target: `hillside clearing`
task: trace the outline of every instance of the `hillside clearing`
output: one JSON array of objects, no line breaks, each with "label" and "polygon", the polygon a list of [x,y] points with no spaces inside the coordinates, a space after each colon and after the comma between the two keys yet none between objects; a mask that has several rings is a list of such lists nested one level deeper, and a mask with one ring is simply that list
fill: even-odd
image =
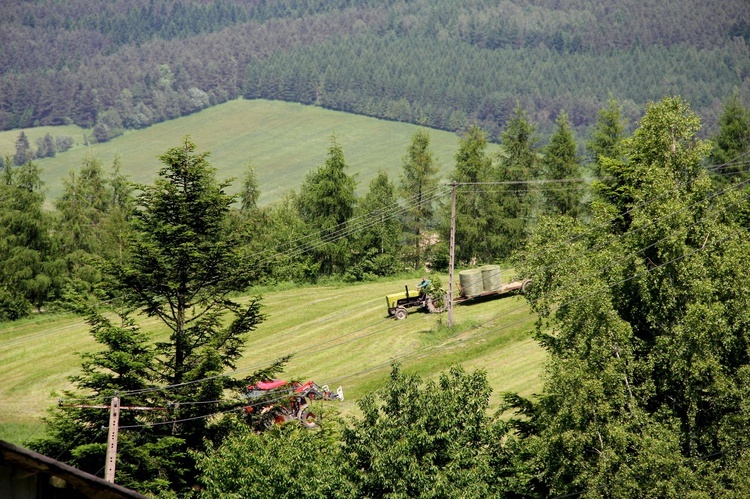
[{"label": "hillside clearing", "polygon": [[[37,140],[49,132],[52,136],[67,135],[74,137],[75,147],[52,158],[34,160],[41,169],[47,192],[48,205],[62,193],[62,181],[71,169],[78,169],[87,153],[101,160],[107,172],[116,156],[120,157],[123,174],[136,183],[151,183],[161,166],[158,156],[175,146],[188,134],[197,145],[199,152],[211,152],[209,160],[217,170],[219,179],[242,178],[249,160],[256,170],[261,193],[260,204],[267,204],[291,189],[298,189],[307,173],[324,163],[333,135],[342,147],[351,174],[356,174],[359,194],[366,193],[370,182],[382,169],[395,181],[401,173],[405,156],[412,135],[419,126],[329,110],[318,107],[277,101],[237,99],[188,116],[157,124],[141,130],[130,131],[105,143],[86,145],[85,135],[91,135],[90,131],[72,126],[23,129],[33,149]],[[453,167],[459,137],[450,131],[430,130],[431,144],[440,172],[445,176]],[[0,154],[12,156],[20,130],[0,131]],[[236,193],[241,183],[237,180],[229,190]],[[488,152],[498,151],[498,145],[490,144]]]}]

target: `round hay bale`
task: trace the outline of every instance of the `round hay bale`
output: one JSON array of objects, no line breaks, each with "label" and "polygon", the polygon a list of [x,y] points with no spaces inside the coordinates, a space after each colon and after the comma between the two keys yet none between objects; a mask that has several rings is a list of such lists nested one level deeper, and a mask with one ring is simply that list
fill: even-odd
[{"label": "round hay bale", "polygon": [[496,291],[502,286],[501,271],[501,267],[498,265],[487,265],[482,267],[481,266],[483,286],[484,292]]},{"label": "round hay bale", "polygon": [[483,293],[483,282],[481,269],[467,269],[459,272],[459,280],[464,296],[474,296]]}]

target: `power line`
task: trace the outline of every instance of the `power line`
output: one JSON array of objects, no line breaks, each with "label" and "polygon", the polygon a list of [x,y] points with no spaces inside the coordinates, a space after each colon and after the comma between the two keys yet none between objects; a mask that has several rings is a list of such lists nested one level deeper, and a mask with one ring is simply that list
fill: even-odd
[{"label": "power line", "polygon": [[[167,421],[152,422],[143,424],[122,426],[120,429],[141,428],[196,421],[234,412],[245,407],[267,405],[276,401],[282,400],[288,396],[288,389],[286,395],[273,399],[268,399],[252,404],[244,404],[239,407],[198,416]],[[435,346],[429,345],[390,359],[386,362],[368,368],[352,374],[336,378],[332,381],[339,381],[377,370],[396,361],[411,357],[417,354],[441,348],[446,342],[441,345]],[[680,255],[666,262],[627,277],[615,283],[611,283],[606,287],[611,288],[638,277],[652,272],[683,259],[690,257],[704,250],[707,246],[705,245],[691,252]],[[528,322],[529,318],[525,318],[486,332],[479,336],[482,336],[504,330],[521,323]],[[595,290],[586,295],[579,295],[575,299],[556,305],[555,309],[580,301],[600,291]],[[717,244],[731,237],[731,234],[724,238],[715,241],[711,244]],[[446,339],[453,339],[465,331],[461,331]],[[642,252],[645,248],[636,252]],[[486,321],[485,325],[492,321]]]},{"label": "power line", "polygon": [[[175,385],[171,385],[167,387],[156,388],[150,389],[146,389],[146,391],[140,391],[132,392],[132,394],[141,393],[147,393],[150,391],[159,391],[178,387],[201,382],[217,378],[223,376],[227,376],[238,373],[238,369],[233,372],[227,373],[214,377],[204,378],[200,380],[196,380],[183,384]],[[715,197],[724,193],[732,189],[735,189],[744,184],[745,182],[735,185],[710,197]],[[651,203],[662,197],[664,195],[654,198],[640,207],[646,206]],[[486,184],[497,184],[495,183],[475,183],[475,185]],[[368,336],[374,334],[381,331],[376,331],[365,336]],[[323,343],[329,343],[332,340],[329,340]],[[586,251],[592,251],[596,249],[590,249]],[[637,230],[643,230],[643,226],[641,228]],[[615,217],[613,220],[617,219],[619,217]],[[343,336],[354,333],[348,333]],[[243,371],[248,369],[246,367]],[[439,189],[435,189],[436,192]],[[326,348],[332,348],[331,346]],[[310,351],[307,348],[306,351]]]},{"label": "power line", "polygon": [[[206,378],[199,380],[195,380],[181,384],[133,392],[131,393],[145,393],[149,391],[155,391],[166,390],[188,385],[202,382],[222,376],[228,376],[238,372],[236,369],[234,372],[228,373],[218,376],[210,378]],[[704,199],[689,206],[682,209],[687,209],[696,205],[725,194],[728,192],[739,188],[743,184],[737,184],[719,192],[712,194],[708,199]],[[678,212],[672,212],[658,219],[653,220],[650,224],[624,233],[619,236],[629,235],[644,230],[654,223],[673,216]],[[629,258],[649,248],[670,237],[668,234],[661,239],[641,249],[635,251],[624,258]],[[606,246],[612,242],[610,241],[603,246],[590,248],[586,251],[595,251]],[[694,222],[689,226],[693,226],[701,221],[707,219],[709,215]],[[571,260],[570,259],[555,262],[546,268]],[[309,352],[310,348],[306,348],[303,352]],[[375,334],[381,331],[376,331],[367,335]],[[325,343],[332,341],[328,340]],[[745,182],[750,182],[749,180]],[[384,328],[384,330],[389,328]]]},{"label": "power line", "polygon": [[[643,275],[648,274],[671,264],[699,253],[704,250],[706,246],[703,246],[689,253],[683,254],[661,264],[629,276],[617,282],[607,285],[609,289]],[[345,376],[333,379],[332,381],[338,381],[376,370],[393,363],[394,361],[413,356],[413,355],[434,349],[442,348],[440,346],[426,345],[426,346],[390,359],[388,361],[358,372]],[[198,420],[220,415],[236,411],[238,408],[231,409],[210,414],[177,420],[137,425],[122,426],[121,428],[137,428],[145,426],[153,426]],[[558,308],[575,303],[591,296],[600,291],[596,290],[585,295],[581,295],[572,300],[556,305],[555,308]],[[500,327],[486,333],[497,332],[506,329],[510,326],[529,321],[529,319],[522,319],[511,324]],[[717,244],[733,236],[729,235],[712,243]],[[265,400],[254,405],[266,405],[271,401]],[[450,337],[448,339],[454,338],[465,331],[461,331]],[[494,317],[493,321],[498,319]],[[248,404],[249,407],[254,404]],[[274,400],[281,400],[281,398]]]}]

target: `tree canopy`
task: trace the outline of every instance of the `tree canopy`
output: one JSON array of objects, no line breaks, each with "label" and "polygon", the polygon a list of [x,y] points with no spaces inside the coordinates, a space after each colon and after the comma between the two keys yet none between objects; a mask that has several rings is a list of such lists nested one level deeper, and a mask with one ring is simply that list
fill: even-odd
[{"label": "tree canopy", "polygon": [[531,468],[540,470],[533,485],[542,495],[581,494],[669,496],[696,494],[712,496],[746,492],[747,483],[739,479],[748,465],[742,428],[747,424],[743,396],[746,386],[748,332],[737,304],[747,299],[739,283],[747,273],[745,260],[737,257],[746,251],[746,230],[735,214],[746,202],[738,189],[714,194],[707,172],[701,165],[711,148],[696,136],[700,121],[682,98],[667,98],[649,106],[634,135],[623,142],[624,164],[617,170],[621,196],[608,210],[609,196],[594,211],[595,224],[589,227],[563,216],[545,219],[534,233],[522,271],[534,281],[528,296],[534,310],[540,314],[536,335],[550,353],[545,387],[538,402],[508,400],[524,417],[516,421]]},{"label": "tree canopy", "polygon": [[702,116],[716,123],[715,103],[737,88],[746,100],[750,22],[744,0],[711,1],[686,0],[681,3],[622,1],[615,7],[589,0],[525,2],[521,0],[456,2],[452,0],[426,2],[358,0],[354,1],[206,2],[195,0],[69,1],[64,4],[46,0],[8,4],[0,17],[6,51],[0,62],[0,130],[71,123],[94,129],[97,140],[105,140],[127,129],[139,129],[239,97],[285,100],[460,132],[475,122],[495,138],[519,99],[539,124],[543,136],[551,132],[558,109],[566,108],[573,129],[586,130],[611,92],[624,103],[623,113],[633,120],[648,101],[679,92],[698,107]]}]

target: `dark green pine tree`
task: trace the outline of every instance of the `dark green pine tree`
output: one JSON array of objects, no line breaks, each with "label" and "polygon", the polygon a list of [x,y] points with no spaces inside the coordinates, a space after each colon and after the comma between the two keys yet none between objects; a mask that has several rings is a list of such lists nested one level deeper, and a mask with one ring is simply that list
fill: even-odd
[{"label": "dark green pine tree", "polygon": [[626,124],[622,116],[621,105],[612,97],[608,102],[607,107],[599,111],[590,139],[586,144],[586,148],[594,176],[601,180],[606,175],[603,165],[604,159],[618,160],[622,159],[622,142],[625,137],[625,128]]},{"label": "dark green pine tree", "polygon": [[13,320],[27,315],[33,307],[41,308],[46,302],[59,297],[65,270],[63,262],[57,259],[53,242],[50,236],[51,221],[48,214],[43,208],[44,196],[37,166],[31,162],[27,162],[18,167],[7,165],[0,175],[0,320]]},{"label": "dark green pine tree", "polygon": [[55,203],[59,218],[59,231],[62,241],[62,250],[64,254],[71,254],[79,251],[90,254],[100,254],[102,249],[100,239],[102,222],[109,210],[109,204],[112,196],[109,191],[109,187],[106,182],[100,160],[87,155],[84,160],[78,172],[71,170],[67,178],[63,179],[63,192]]},{"label": "dark green pine tree", "polygon": [[[493,226],[494,217],[497,215],[495,198],[485,192],[493,188],[483,184],[493,181],[493,167],[491,158],[486,154],[487,140],[485,132],[477,126],[471,126],[465,136],[460,139],[459,148],[455,156],[456,164],[451,180],[462,185],[457,188],[455,234],[455,261],[467,264],[476,260],[484,262],[492,260],[494,256],[491,232],[487,228]],[[445,222],[441,235],[444,241],[448,241],[450,225]],[[446,220],[449,220],[450,206],[448,207]]]},{"label": "dark green pine tree", "polygon": [[623,231],[629,224],[628,206],[632,201],[628,194],[628,189],[624,187],[623,175],[627,168],[627,159],[624,152],[625,128],[626,125],[619,102],[612,98],[608,103],[607,107],[599,111],[590,140],[586,144],[587,152],[590,158],[590,166],[595,178],[591,188],[593,194],[592,207],[594,212],[601,213],[604,218],[610,218],[619,213],[623,215],[614,222]]},{"label": "dark green pine tree", "polygon": [[[87,323],[96,342],[104,348],[94,353],[82,353],[82,372],[70,378],[77,389],[63,392],[60,406],[51,407],[46,418],[46,436],[29,442],[30,448],[95,475],[103,476],[107,445],[106,427],[109,421],[109,411],[104,408],[76,407],[82,405],[109,405],[114,394],[121,395],[121,406],[159,407],[164,403],[154,390],[156,377],[155,351],[147,336],[124,311],[118,311],[117,318],[111,318],[88,307],[85,311]],[[117,483],[147,493],[155,494],[168,488],[171,481],[186,470],[181,469],[185,445],[180,439],[161,436],[153,429],[144,428],[137,431],[123,430],[119,432],[116,477]],[[124,410],[120,413],[119,427],[124,427],[141,424],[154,419],[136,411]]]},{"label": "dark green pine tree", "polygon": [[368,192],[357,206],[357,219],[362,229],[353,243],[358,256],[354,258],[355,262],[352,267],[358,270],[354,277],[360,279],[372,275],[386,275],[394,273],[401,268],[399,256],[401,237],[403,230],[403,225],[396,215],[398,211],[398,200],[396,196],[396,187],[385,172],[381,171],[370,183]]},{"label": "dark green pine tree", "polygon": [[725,103],[722,115],[719,122],[719,131],[713,139],[713,148],[709,160],[715,184],[725,185],[733,179],[744,180],[748,175],[748,155],[750,151],[750,110],[744,107],[736,91]]},{"label": "dark green pine tree", "polygon": [[353,215],[356,203],[356,179],[345,172],[347,166],[342,148],[333,136],[326,162],[316,170],[307,174],[303,182],[297,202],[299,213],[305,222],[319,231],[319,241],[312,243],[309,249],[318,257],[321,263],[321,272],[327,275],[345,271],[348,262],[347,255],[348,239],[346,235],[347,223]]},{"label": "dark green pine tree", "polygon": [[430,150],[430,136],[427,130],[420,128],[413,135],[406,155],[403,162],[403,172],[400,178],[400,196],[404,200],[407,211],[405,227],[414,253],[410,259],[414,268],[421,268],[423,261],[423,250],[427,228],[431,222],[434,215],[434,191],[437,184],[437,179],[436,175],[438,171],[434,155]]},{"label": "dark green pine tree", "polygon": [[[129,426],[138,428],[133,440],[132,453],[122,456],[122,467],[132,478],[133,488],[147,492],[169,489],[177,493],[185,493],[196,482],[196,470],[190,450],[203,448],[205,441],[218,443],[226,433],[227,418],[211,416],[236,408],[238,393],[249,381],[230,378],[227,371],[235,368],[247,336],[263,319],[258,298],[240,304],[230,295],[247,288],[254,273],[240,256],[238,244],[227,221],[230,206],[236,199],[224,193],[227,183],[217,183],[214,171],[203,154],[195,154],[195,146],[187,137],[181,146],[171,149],[159,158],[164,164],[154,185],[142,185],[132,213],[133,226],[126,258],[109,262],[105,268],[111,287],[119,292],[126,309],[121,326],[114,326],[95,314],[89,321],[97,341],[108,346],[105,353],[86,356],[82,375],[74,379],[82,394],[109,395],[115,390],[122,394],[123,402],[173,408],[168,412],[136,412],[128,416]],[[169,334],[167,338],[147,345],[127,313],[136,310],[159,321]],[[104,462],[99,437],[92,435],[86,443],[97,445],[70,450],[71,460],[90,454],[92,462]],[[57,446],[72,430],[64,420],[60,432],[51,437]],[[258,373],[258,377],[272,376],[282,366],[283,360]],[[72,425],[84,429],[88,423],[87,417],[79,413],[73,416]],[[139,385],[160,386],[159,390],[140,392]],[[137,470],[140,465],[146,467],[145,475]]]},{"label": "dark green pine tree", "polygon": [[525,110],[519,105],[514,110],[501,135],[501,142],[503,149],[499,160],[497,180],[508,183],[499,187],[499,222],[495,232],[498,238],[499,256],[506,257],[523,245],[539,202],[537,190],[529,182],[538,179],[540,174],[539,158],[536,149],[537,140],[536,127],[530,122]]},{"label": "dark green pine tree", "polygon": [[544,156],[541,162],[542,177],[546,180],[552,181],[561,180],[570,180],[571,182],[550,183],[544,186],[545,212],[551,214],[557,214],[570,216],[574,218],[578,217],[582,209],[583,185],[578,180],[582,180],[581,171],[577,154],[577,148],[571,127],[566,113],[561,111],[556,121],[556,127],[544,152]]},{"label": "dark green pine tree", "polygon": [[32,160],[33,158],[33,154],[28,137],[23,130],[21,131],[15,143],[15,153],[13,157],[13,165],[20,166]]},{"label": "dark green pine tree", "polygon": [[121,262],[127,257],[128,242],[131,236],[132,228],[130,221],[134,203],[133,195],[134,187],[121,172],[121,157],[116,156],[111,167],[110,173],[106,180],[109,198],[107,202],[108,210],[105,217],[102,221],[100,238],[102,250],[101,255],[105,260]]}]

